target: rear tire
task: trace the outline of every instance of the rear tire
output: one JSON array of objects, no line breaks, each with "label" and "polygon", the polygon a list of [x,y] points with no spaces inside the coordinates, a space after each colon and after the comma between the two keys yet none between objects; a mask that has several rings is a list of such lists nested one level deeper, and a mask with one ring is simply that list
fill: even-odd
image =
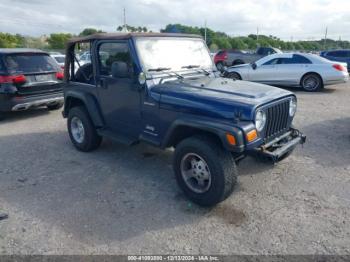
[{"label": "rear tire", "polygon": [[[194,136],[184,140],[177,145],[175,152],[173,165],[177,182],[179,186],[190,200],[199,205],[204,206],[212,206],[224,200],[230,195],[233,190],[237,180],[237,173],[236,164],[232,155],[230,152],[226,151],[217,143],[209,137],[205,136]],[[199,181],[203,179],[203,183]]]},{"label": "rear tire", "polygon": [[62,108],[63,104],[64,103],[59,102],[55,104],[47,105],[47,107],[50,111],[54,110],[58,110],[58,109]]},{"label": "rear tire", "polygon": [[315,92],[321,90],[323,87],[323,82],[320,76],[314,73],[311,73],[304,75],[301,81],[301,85],[304,90],[308,92]]},{"label": "rear tire", "polygon": [[79,151],[88,152],[97,149],[100,145],[102,141],[102,137],[98,135],[94,126],[89,116],[89,115],[84,107],[74,107],[69,110],[67,122],[68,130],[70,138],[73,144]]}]

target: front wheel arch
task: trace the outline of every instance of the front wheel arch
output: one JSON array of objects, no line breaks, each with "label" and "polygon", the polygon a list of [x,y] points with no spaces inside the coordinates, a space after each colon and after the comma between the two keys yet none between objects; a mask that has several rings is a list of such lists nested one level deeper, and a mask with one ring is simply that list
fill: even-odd
[{"label": "front wheel arch", "polygon": [[165,146],[166,147],[175,147],[182,141],[190,137],[197,135],[205,136],[210,137],[212,141],[214,141],[219,145],[223,147],[224,146],[222,141],[219,135],[214,132],[206,130],[196,127],[185,125],[178,125],[172,130],[171,135],[165,140],[167,140]]}]

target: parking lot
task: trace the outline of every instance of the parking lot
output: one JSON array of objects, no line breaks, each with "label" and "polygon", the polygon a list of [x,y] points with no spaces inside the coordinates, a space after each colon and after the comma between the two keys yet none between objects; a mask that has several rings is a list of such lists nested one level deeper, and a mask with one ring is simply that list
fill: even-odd
[{"label": "parking lot", "polygon": [[8,214],[10,218],[0,221],[0,253],[7,254],[212,254],[350,254],[350,83],[342,85],[327,87],[323,92],[311,93],[296,91],[299,104],[295,125],[307,135],[307,143],[296,150],[291,157],[275,166],[247,158],[239,164],[239,183],[234,192],[226,201],[211,209],[199,208],[187,200],[177,186],[173,175],[171,149],[164,152],[143,144],[132,147],[126,147],[110,141],[105,141],[100,149],[91,153],[82,153],[73,148],[66,131],[66,123],[59,111],[49,112],[45,109],[13,113],[0,124],[0,211]]}]

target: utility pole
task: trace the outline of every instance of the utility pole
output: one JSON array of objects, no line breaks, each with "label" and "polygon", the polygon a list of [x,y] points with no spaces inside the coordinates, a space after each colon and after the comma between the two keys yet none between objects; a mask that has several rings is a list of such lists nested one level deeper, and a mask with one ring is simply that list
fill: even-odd
[{"label": "utility pole", "polygon": [[207,43],[207,20],[205,20],[205,33],[204,31],[205,35],[205,43]]},{"label": "utility pole", "polygon": [[126,21],[126,10],[127,9],[123,8],[123,19],[124,27],[123,25],[124,29],[124,32],[128,32]]},{"label": "utility pole", "polygon": [[257,44],[259,40],[259,27],[257,27]]},{"label": "utility pole", "polygon": [[324,50],[326,50],[326,44],[328,31],[328,27],[326,27],[325,35],[324,44]]}]

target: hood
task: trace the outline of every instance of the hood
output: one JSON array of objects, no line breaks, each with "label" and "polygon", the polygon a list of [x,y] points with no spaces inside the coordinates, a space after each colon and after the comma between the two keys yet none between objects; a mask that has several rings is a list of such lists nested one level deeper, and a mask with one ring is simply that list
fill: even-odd
[{"label": "hood", "polygon": [[251,65],[249,64],[238,64],[240,65],[235,65],[228,68],[239,68],[248,67]]},{"label": "hood", "polygon": [[273,101],[284,97],[293,95],[291,92],[278,88],[266,85],[243,81],[239,81],[218,77],[200,77],[188,79],[172,81],[166,82],[162,84],[153,86],[150,91],[156,95],[155,97],[159,97],[160,108],[175,111],[179,111],[194,114],[199,114],[204,116],[231,119],[238,117],[242,120],[252,120],[256,107],[260,106]]}]

